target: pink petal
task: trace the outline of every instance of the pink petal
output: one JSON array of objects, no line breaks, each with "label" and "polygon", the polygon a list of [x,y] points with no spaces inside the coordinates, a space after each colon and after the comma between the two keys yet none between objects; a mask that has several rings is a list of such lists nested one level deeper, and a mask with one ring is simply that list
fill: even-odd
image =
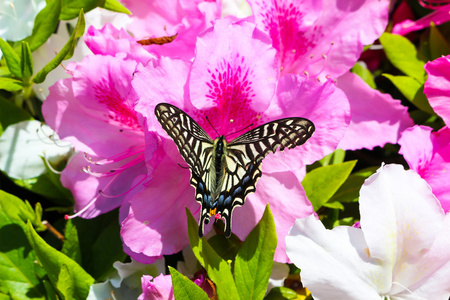
[{"label": "pink petal", "polygon": [[232,230],[243,241],[263,215],[266,204],[269,203],[275,222],[278,242],[274,259],[276,262],[285,263],[289,261],[285,251],[285,238],[293,222],[298,218],[302,218],[314,213],[313,207],[307,198],[299,179],[293,172],[282,172],[264,173],[258,182],[256,192],[248,196],[244,206],[235,209],[233,213]]},{"label": "pink petal", "polygon": [[431,128],[423,126],[415,126],[404,131],[399,142],[401,146],[399,153],[403,154],[411,169],[415,170],[431,186],[433,193],[439,200],[445,212],[450,211],[450,190],[447,185],[450,179],[450,175],[448,171],[450,168],[450,129],[446,126],[438,132],[432,132]]},{"label": "pink petal", "polygon": [[150,52],[155,53],[161,56],[166,56],[190,59],[195,56],[195,44],[197,35],[211,25],[210,21],[216,18],[220,17],[220,2],[171,0],[162,2],[153,0],[147,1],[127,1],[127,6],[133,13],[133,23],[127,28],[136,37],[140,39],[150,37],[163,37],[178,34],[174,41],[169,44],[145,46]]},{"label": "pink petal", "polygon": [[431,140],[431,136],[432,128],[421,126],[416,125],[413,127],[409,128],[402,132],[401,137],[398,142],[401,146],[399,153],[402,154],[410,167],[412,169],[422,176],[422,172],[427,169],[430,162],[433,158],[433,144]]},{"label": "pink petal", "polygon": [[85,43],[95,55],[109,55],[114,56],[118,53],[122,53],[126,54],[126,59],[134,60],[140,62],[145,63],[155,56],[145,50],[143,46],[137,43],[136,39],[132,37],[123,29],[117,29],[111,24],[107,22],[103,28],[99,30],[91,26],[88,30],[84,37]]},{"label": "pink petal", "polygon": [[[302,146],[286,151],[286,155],[280,152],[274,155],[270,155],[265,159],[271,162],[272,171],[279,170],[287,170],[282,166],[286,165],[287,169],[294,170],[298,168],[302,165],[310,164],[335,150],[339,142],[342,138],[350,121],[348,100],[344,93],[340,90],[336,88],[335,84],[330,80],[322,84],[309,80],[302,76],[289,74],[282,77],[279,81],[277,89],[277,99],[266,113],[274,119],[289,117],[303,117],[309,119],[314,123],[316,130],[310,139]],[[292,161],[282,162],[290,158],[297,159],[297,165]],[[265,167],[265,163],[263,163],[263,171]]]},{"label": "pink petal", "polygon": [[[194,190],[189,183],[189,170],[182,168],[170,158],[167,155],[160,164],[153,174],[153,178],[146,187],[136,194],[129,200],[130,208],[128,216],[122,223],[121,235],[125,245],[130,249],[131,253],[128,253],[132,258],[139,261],[139,257],[134,255],[134,253],[141,254],[148,256],[156,256],[176,253],[184,248],[189,243],[187,233],[187,222],[184,208],[187,207],[193,212],[199,209],[199,204],[195,201]],[[175,145],[168,145],[175,148]]]},{"label": "pink petal", "polygon": [[[262,112],[268,107],[271,99],[274,95],[277,75],[275,59],[275,51],[271,46],[271,42],[268,36],[256,29],[254,24],[244,21],[233,23],[229,17],[216,22],[214,27],[206,31],[198,37],[198,41],[196,49],[197,54],[193,64],[189,83],[191,100],[194,106],[199,109],[217,108],[217,115],[223,118],[223,113],[233,109],[227,106],[243,106],[257,112]],[[221,130],[223,125],[216,128],[219,132],[229,132],[229,130]],[[210,116],[211,120],[215,119]]]},{"label": "pink petal", "polygon": [[[425,83],[424,93],[426,94],[430,104],[436,113],[444,120],[445,124],[450,125],[450,59],[450,55],[445,57],[442,57],[430,62],[425,65],[425,69],[428,75],[428,78]],[[450,16],[450,14],[446,13]]]},{"label": "pink petal", "polygon": [[139,296],[138,300],[171,300],[175,299],[173,293],[172,280],[170,275],[165,275],[161,274],[154,278],[149,275],[143,275],[141,279],[142,285],[142,289],[143,293]]},{"label": "pink petal", "polygon": [[338,147],[345,150],[354,150],[363,148],[372,149],[377,146],[383,146],[387,143],[397,143],[400,133],[407,128],[413,125],[406,108],[398,100],[394,100],[389,94],[384,94],[371,88],[358,76],[349,72],[339,78],[337,86],[342,89],[349,99],[351,112],[351,122],[345,135]]},{"label": "pink petal", "polygon": [[[54,129],[62,139],[70,142],[75,146],[76,150],[98,155],[108,157],[127,150],[133,146],[144,144],[143,133],[139,124],[133,124],[136,130],[123,130],[124,126],[118,122],[113,123],[105,122],[109,111],[107,107],[103,107],[103,111],[91,108],[85,106],[73,96],[72,79],[62,79],[50,88],[50,95],[44,103],[42,109],[44,117],[48,125]],[[110,147],[112,143],[116,147]]]},{"label": "pink petal", "polygon": [[272,0],[273,1],[253,1],[252,6],[258,27],[270,34],[278,53],[279,63],[283,73],[301,73],[305,71],[313,77],[323,78],[329,75],[335,78],[341,75],[350,69],[361,54],[364,45],[370,44],[381,35],[387,25],[389,1],[368,0],[363,2],[353,3],[343,0],[332,0],[324,1],[321,8],[317,1],[297,1],[293,2]]},{"label": "pink petal", "polygon": [[410,20],[406,20],[402,22],[395,25],[392,30],[392,33],[401,35],[405,35],[410,32],[419,30],[430,26],[432,21],[435,25],[439,25],[444,23],[450,21],[450,15],[449,13],[450,5],[446,5],[441,7],[437,10],[416,21]]},{"label": "pink petal", "polygon": [[156,61],[150,61],[147,66],[139,65],[137,68],[136,73],[132,81],[133,88],[139,96],[139,100],[136,106],[136,112],[140,113],[146,120],[147,130],[156,131],[163,136],[167,136],[156,119],[154,113],[156,104],[164,102],[170,103],[182,109],[184,108],[184,91],[186,82],[190,69],[191,63],[183,60],[167,58],[163,57]]},{"label": "pink petal", "polygon": [[[61,181],[63,186],[71,190],[73,196],[75,201],[74,209],[75,213],[79,212],[84,209],[82,213],[77,216],[84,218],[93,218],[99,215],[107,212],[121,205],[125,197],[135,186],[140,184],[146,177],[148,171],[142,158],[139,163],[115,174],[111,174],[111,176],[95,176],[83,172],[83,168],[89,167],[89,163],[82,152],[72,158],[61,174]],[[114,164],[109,164],[103,167],[99,166],[93,167],[93,172],[107,174],[116,167],[119,168],[126,162],[121,162]]]}]

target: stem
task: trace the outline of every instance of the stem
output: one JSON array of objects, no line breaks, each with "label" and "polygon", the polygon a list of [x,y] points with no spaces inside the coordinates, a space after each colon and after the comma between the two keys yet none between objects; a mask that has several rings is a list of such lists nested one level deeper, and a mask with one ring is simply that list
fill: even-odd
[{"label": "stem", "polygon": [[55,235],[55,237],[64,242],[64,236],[55,229],[48,221],[44,220],[42,223],[51,233]]}]

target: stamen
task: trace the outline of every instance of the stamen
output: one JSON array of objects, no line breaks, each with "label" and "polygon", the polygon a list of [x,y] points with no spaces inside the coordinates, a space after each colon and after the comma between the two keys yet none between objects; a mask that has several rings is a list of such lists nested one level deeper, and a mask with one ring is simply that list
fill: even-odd
[{"label": "stamen", "polygon": [[49,170],[56,174],[62,174],[62,172],[61,171],[57,171],[57,170],[53,168],[48,159],[46,155],[46,151],[43,151],[44,159],[44,161]]},{"label": "stamen", "polygon": [[128,193],[134,189],[142,183],[147,177],[145,174],[142,179],[137,183],[136,184],[126,191],[120,194],[116,195],[110,195],[106,194],[101,190],[99,190],[99,194],[107,198],[115,198],[120,197]]}]

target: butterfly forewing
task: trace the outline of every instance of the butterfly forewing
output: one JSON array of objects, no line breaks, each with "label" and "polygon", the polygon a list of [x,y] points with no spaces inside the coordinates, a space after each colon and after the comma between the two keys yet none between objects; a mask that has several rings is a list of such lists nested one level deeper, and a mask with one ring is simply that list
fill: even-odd
[{"label": "butterfly forewing", "polygon": [[200,176],[202,176],[208,163],[208,149],[212,148],[213,142],[206,133],[191,117],[175,106],[169,104],[161,103],[156,106],[155,111],[155,115],[163,128],[175,143],[179,151],[183,158],[189,166],[191,170],[193,170]]},{"label": "butterfly forewing", "polygon": [[[215,213],[225,220],[225,236],[231,236],[231,219],[233,210],[237,206],[242,206],[248,194],[256,191],[256,182],[261,176],[261,161],[269,152],[274,152],[278,149],[293,148],[306,142],[314,132],[314,126],[312,122],[303,118],[287,118],[267,123],[251,130],[227,144],[223,137],[218,137],[214,143],[204,130],[188,115],[173,105],[163,103],[156,106],[155,113],[163,128],[174,141],[180,153],[190,167],[191,173],[190,183],[196,190],[196,200],[202,205],[199,223],[199,237],[204,234],[204,226]],[[222,156],[216,147],[219,141],[224,148]],[[218,168],[215,164],[218,158],[220,163]]]},{"label": "butterfly forewing", "polygon": [[312,135],[315,129],[314,124],[309,120],[302,118],[284,118],[264,124],[245,133],[228,144],[230,150],[235,149],[240,149],[242,152],[242,147],[246,148],[244,152],[249,156],[249,159],[255,162],[261,162],[264,157],[271,152],[275,152],[279,146],[281,152],[286,148],[293,148],[306,142]]}]

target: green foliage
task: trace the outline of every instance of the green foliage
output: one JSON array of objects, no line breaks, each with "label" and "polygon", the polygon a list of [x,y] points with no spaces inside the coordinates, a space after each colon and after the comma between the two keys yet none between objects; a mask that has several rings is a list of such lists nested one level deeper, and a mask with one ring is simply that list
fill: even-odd
[{"label": "green foliage", "polygon": [[242,299],[262,299],[267,289],[269,279],[273,265],[273,260],[277,243],[277,237],[273,217],[268,205],[260,221],[247,237],[236,257],[235,264],[235,278],[236,286]]},{"label": "green foliage", "polygon": [[101,7],[109,10],[118,12],[123,13],[130,14],[132,13],[128,10],[117,1],[115,0],[63,0],[62,8],[60,16],[60,20],[70,20],[76,18],[81,10],[88,12],[93,9],[97,7]]},{"label": "green foliage", "polygon": [[28,43],[26,42],[22,42],[21,53],[21,58],[20,63],[21,61],[21,68],[22,78],[25,84],[27,84],[33,73],[33,66],[31,50]]},{"label": "green foliage", "polygon": [[357,62],[353,67],[351,70],[354,74],[356,74],[364,80],[371,88],[376,89],[376,84],[373,77],[372,73],[365,67],[360,63]]},{"label": "green foliage", "polygon": [[305,190],[307,196],[316,211],[331,199],[331,198],[348,177],[356,163],[356,160],[342,163],[330,165],[317,168],[306,174],[302,184]]},{"label": "green foliage", "polygon": [[10,45],[9,43],[0,38],[0,48],[6,61],[6,63],[11,74],[15,77],[19,79],[22,79],[22,75],[20,58],[19,56]]},{"label": "green foliage", "polygon": [[36,262],[36,255],[29,244],[25,233],[26,229],[24,221],[24,217],[30,213],[26,205],[18,198],[3,191],[0,191],[0,289],[0,299],[45,299],[45,290],[41,284],[42,279],[45,274],[44,270]]},{"label": "green foliage", "polygon": [[267,300],[281,300],[298,299],[298,295],[294,290],[284,287],[276,287],[272,289],[264,299]]},{"label": "green foliage", "polygon": [[268,205],[261,219],[245,240],[237,253],[234,265],[234,279],[231,266],[229,263],[231,260],[226,261],[218,255],[210,243],[203,238],[198,237],[198,227],[196,222],[188,209],[186,209],[188,224],[189,237],[192,249],[199,262],[206,270],[208,275],[216,285],[217,293],[219,299],[263,299],[267,289],[269,279],[272,269],[275,250],[277,243],[277,237],[273,217]]},{"label": "green foliage", "polygon": [[417,51],[415,46],[406,38],[402,36],[388,33],[384,32],[379,39],[382,45],[388,59],[394,66],[405,74],[415,79],[422,84],[425,81],[426,75],[424,68],[425,63],[424,59]]},{"label": "green foliage", "polygon": [[50,36],[54,33],[58,25],[61,8],[62,3],[61,0],[46,0],[46,4],[45,8],[40,11],[36,17],[32,33],[32,35],[25,40],[30,46],[31,52],[37,49],[47,41]]},{"label": "green foliage", "polygon": [[174,293],[175,298],[177,299],[208,300],[209,298],[207,294],[198,286],[184,275],[180,273],[175,269],[169,266],[170,275],[171,273],[172,282]]},{"label": "green foliage", "polygon": [[86,299],[91,284],[93,284],[94,280],[82,267],[65,255],[47,244],[34,230],[30,223],[28,223],[25,229],[25,233],[31,246],[35,252],[40,263],[45,270],[53,286],[59,293],[62,297],[70,299]]},{"label": "green foliage", "polygon": [[71,35],[68,41],[55,57],[41,70],[35,75],[32,79],[34,83],[42,83],[45,79],[48,73],[57,67],[64,60],[68,59],[72,57],[77,40],[77,38],[81,37],[84,33],[85,29],[85,23],[83,10],[80,10],[78,20],[74,30]]}]

